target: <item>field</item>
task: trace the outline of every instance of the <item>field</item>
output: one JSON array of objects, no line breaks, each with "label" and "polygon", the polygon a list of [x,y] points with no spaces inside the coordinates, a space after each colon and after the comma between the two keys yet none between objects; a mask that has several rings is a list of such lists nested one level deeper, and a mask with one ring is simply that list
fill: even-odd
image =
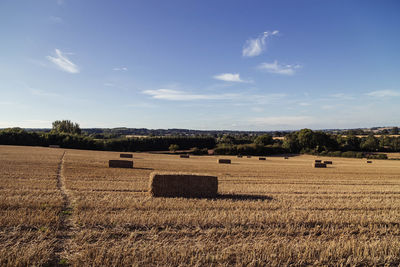
[{"label": "field", "polygon": [[[192,156],[186,160],[173,155],[134,153],[134,169],[108,168],[108,159],[119,159],[119,153],[30,147],[0,146],[0,266],[51,265],[94,266],[229,266],[334,265],[379,265],[398,266],[400,262],[400,160],[375,160],[369,165],[363,159],[320,158],[334,162],[325,169],[315,169],[310,166],[316,157],[303,155],[284,159],[280,157],[267,157],[267,161],[259,161],[257,157],[247,158],[223,157],[232,159],[232,164],[217,164],[217,156]],[[153,198],[147,195],[149,174],[153,171],[175,171],[218,175],[220,197],[213,199]]]}]

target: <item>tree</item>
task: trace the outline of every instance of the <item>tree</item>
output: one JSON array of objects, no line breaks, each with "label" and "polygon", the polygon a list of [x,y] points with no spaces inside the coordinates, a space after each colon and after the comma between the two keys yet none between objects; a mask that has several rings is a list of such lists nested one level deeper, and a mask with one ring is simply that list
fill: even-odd
[{"label": "tree", "polygon": [[391,134],[394,135],[398,135],[399,133],[399,128],[397,127],[393,127],[391,131]]},{"label": "tree", "polygon": [[272,136],[268,134],[263,134],[265,135],[261,135],[256,138],[255,138],[254,142],[255,144],[264,146],[268,145],[273,144],[273,140]]},{"label": "tree", "polygon": [[379,148],[379,140],[372,134],[370,134],[366,139],[365,138],[361,144],[361,148],[365,151],[377,151]]},{"label": "tree", "polygon": [[57,120],[52,123],[52,132],[59,133],[79,134],[81,134],[81,130],[79,125],[78,123],[74,123],[69,120],[65,120],[59,121],[61,120]]},{"label": "tree", "polygon": [[172,152],[176,152],[179,148],[180,147],[176,144],[172,144],[169,146],[169,150]]}]

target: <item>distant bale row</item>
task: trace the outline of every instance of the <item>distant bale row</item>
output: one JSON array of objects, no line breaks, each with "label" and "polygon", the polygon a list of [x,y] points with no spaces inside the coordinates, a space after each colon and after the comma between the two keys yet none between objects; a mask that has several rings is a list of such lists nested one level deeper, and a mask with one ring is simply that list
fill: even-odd
[{"label": "distant bale row", "polygon": [[49,148],[60,148],[60,145],[49,145]]},{"label": "distant bale row", "polygon": [[229,159],[218,159],[217,163],[218,162],[220,164],[231,164],[231,160]]},{"label": "distant bale row", "polygon": [[186,154],[182,154],[184,155],[180,155],[180,158],[189,158],[190,156]]},{"label": "distant bale row", "polygon": [[133,158],[133,155],[131,154],[120,154],[120,157],[123,158]]},{"label": "distant bale row", "polygon": [[149,192],[151,196],[156,197],[216,197],[218,193],[218,180],[216,176],[211,176],[195,174],[173,173],[162,173],[152,172],[150,176]]},{"label": "distant bale row", "polygon": [[133,161],[125,160],[109,160],[109,167],[112,168],[133,168]]}]

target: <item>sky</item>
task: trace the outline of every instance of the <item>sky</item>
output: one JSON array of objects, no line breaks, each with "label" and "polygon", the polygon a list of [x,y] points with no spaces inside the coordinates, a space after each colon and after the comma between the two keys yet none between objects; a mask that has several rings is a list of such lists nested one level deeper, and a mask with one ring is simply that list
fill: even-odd
[{"label": "sky", "polygon": [[82,128],[115,127],[148,128],[180,128],[206,130],[275,130],[353,128],[380,126],[400,126],[400,0],[371,0],[294,0],[290,1],[184,0],[103,1],[99,0],[0,0],[0,127],[51,128],[52,121],[66,119],[79,123]]}]

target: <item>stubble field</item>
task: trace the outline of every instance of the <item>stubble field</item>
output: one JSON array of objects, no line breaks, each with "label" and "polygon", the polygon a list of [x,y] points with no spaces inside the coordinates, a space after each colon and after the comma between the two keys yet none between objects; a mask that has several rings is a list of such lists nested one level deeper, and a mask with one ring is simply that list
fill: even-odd
[{"label": "stubble field", "polygon": [[[286,160],[281,157],[267,157],[267,161],[259,161],[257,157],[249,158],[223,157],[232,159],[232,165],[217,164],[217,156],[192,156],[187,160],[175,155],[134,153],[134,169],[108,169],[108,159],[119,159],[119,153],[30,147],[0,146],[0,266],[33,265],[111,266],[236,266],[321,265],[400,265],[400,161],[374,160],[371,165],[360,159],[321,158],[334,161],[327,169],[314,169],[311,165],[316,156],[295,156]],[[153,171],[174,171],[218,175],[220,197],[213,199],[153,198],[147,195],[149,174]]]}]

